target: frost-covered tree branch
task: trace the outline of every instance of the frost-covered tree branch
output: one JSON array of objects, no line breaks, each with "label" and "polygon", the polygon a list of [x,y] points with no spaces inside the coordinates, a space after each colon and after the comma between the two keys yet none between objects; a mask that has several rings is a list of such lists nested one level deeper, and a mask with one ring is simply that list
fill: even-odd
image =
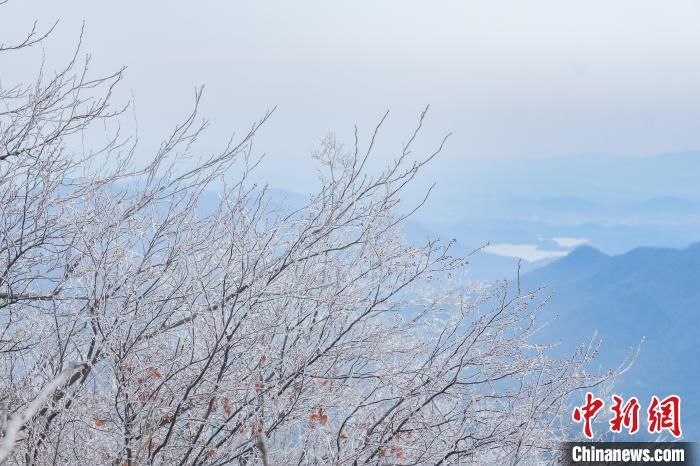
[{"label": "frost-covered tree branch", "polygon": [[16,413],[8,420],[7,412],[7,408],[3,406],[0,410],[0,414],[3,420],[1,427],[3,436],[0,445],[0,464],[3,464],[10,454],[13,448],[18,435],[21,429],[31,418],[37,414],[40,409],[80,366],[77,364],[69,364],[58,376],[43,387],[37,396],[23,411]]},{"label": "frost-covered tree branch", "polygon": [[[250,174],[260,160],[252,151],[252,140],[271,111],[215,153],[202,153],[198,144],[208,125],[197,116],[202,90],[196,90],[193,109],[152,154],[145,154],[133,138],[123,136],[118,125],[123,106],[112,106],[112,93],[123,72],[95,78],[78,49],[63,69],[0,89],[0,399],[8,416],[0,435],[7,462],[34,464],[300,464],[450,464],[530,461],[551,454],[567,430],[566,400],[573,391],[606,380],[585,371],[598,349],[589,344],[567,359],[553,358],[548,347],[533,344],[538,294],[514,290],[508,283],[480,289],[461,280],[465,260],[451,256],[451,244],[432,241],[417,246],[404,240],[403,225],[416,206],[405,206],[399,199],[424,166],[443,150],[444,140],[423,156],[413,156],[413,144],[420,136],[425,112],[383,170],[368,169],[384,119],[364,138],[359,131],[348,149],[329,136],[314,156],[320,168],[320,189],[295,211],[272,201],[265,188],[250,182]],[[18,53],[46,37],[35,31],[0,53]]]}]

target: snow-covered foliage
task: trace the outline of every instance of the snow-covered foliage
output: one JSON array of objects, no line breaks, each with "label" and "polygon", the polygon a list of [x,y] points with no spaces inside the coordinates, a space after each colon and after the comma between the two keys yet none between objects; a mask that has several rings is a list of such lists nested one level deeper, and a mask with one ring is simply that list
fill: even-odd
[{"label": "snow-covered foliage", "polygon": [[[450,256],[449,243],[406,244],[401,228],[410,208],[399,206],[400,196],[422,167],[442,150],[416,159],[410,152],[425,115],[389,167],[374,174],[366,168],[382,123],[364,144],[361,137],[346,151],[331,137],[324,139],[317,155],[322,186],[303,208],[292,212],[270,203],[264,190],[247,181],[256,162],[250,141],[269,114],[216,155],[198,157],[197,142],[207,124],[199,124],[196,109],[167,137],[155,155],[145,158],[133,141],[114,132],[100,148],[74,143],[96,125],[109,127],[119,114],[110,107],[110,92],[122,75],[92,78],[77,57],[56,74],[42,73],[33,83],[0,89],[0,462],[36,464],[250,464],[263,461],[268,464],[433,464],[527,462],[550,458],[563,432],[564,401],[572,391],[601,381],[586,374],[585,365],[594,354],[585,348],[568,359],[551,358],[546,347],[531,345],[535,296],[507,285],[476,289],[456,280],[465,261]],[[226,183],[215,209],[201,209],[204,192],[222,178]],[[17,53],[43,38],[36,33],[2,53]]]}]

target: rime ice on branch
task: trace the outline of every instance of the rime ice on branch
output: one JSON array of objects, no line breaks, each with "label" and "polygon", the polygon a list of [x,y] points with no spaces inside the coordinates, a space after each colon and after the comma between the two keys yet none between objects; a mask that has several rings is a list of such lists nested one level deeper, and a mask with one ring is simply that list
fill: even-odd
[{"label": "rime ice on branch", "polygon": [[[252,153],[252,138],[269,113],[241,136],[232,138],[219,153],[198,157],[197,143],[207,125],[196,116],[201,93],[196,92],[194,109],[149,158],[117,130],[121,109],[111,106],[111,93],[123,73],[94,78],[79,51],[56,74],[42,70],[29,82],[0,87],[0,382],[2,453],[12,462],[79,464],[248,464],[265,456],[269,464],[431,463],[488,462],[533,458],[555,449],[567,417],[566,398],[573,390],[600,382],[584,370],[594,351],[588,346],[569,359],[551,358],[546,347],[531,344],[535,293],[522,293],[506,284],[475,290],[457,280],[464,261],[450,256],[449,245],[434,241],[417,247],[403,241],[402,226],[412,207],[398,205],[402,193],[422,168],[442,150],[444,139],[432,153],[414,159],[411,148],[420,131],[425,112],[392,163],[377,174],[366,169],[385,117],[368,138],[359,135],[347,151],[329,136],[316,155],[322,173],[320,190],[294,213],[270,203],[265,190],[247,181],[258,160]],[[204,192],[222,177],[227,181],[215,209],[201,210]],[[0,55],[20,53],[45,39],[36,29],[18,44],[2,46]],[[76,144],[84,136],[94,138],[103,126],[107,133],[90,144]]]}]

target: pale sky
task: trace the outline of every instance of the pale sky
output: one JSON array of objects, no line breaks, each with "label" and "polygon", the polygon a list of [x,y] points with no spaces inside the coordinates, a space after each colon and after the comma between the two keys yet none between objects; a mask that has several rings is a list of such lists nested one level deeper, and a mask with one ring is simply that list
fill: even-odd
[{"label": "pale sky", "polygon": [[[83,18],[86,22],[85,49],[93,54],[95,71],[108,71],[127,64],[128,68],[120,99],[134,95],[141,137],[146,142],[164,133],[188,110],[194,85],[206,84],[204,112],[212,121],[211,142],[222,140],[233,128],[242,131],[268,108],[278,104],[279,110],[257,140],[257,148],[270,154],[265,167],[273,183],[286,187],[303,179],[310,166],[308,154],[321,136],[332,130],[349,143],[354,123],[366,134],[386,108],[394,115],[387,127],[382,150],[396,149],[405,138],[422,107],[432,104],[424,141],[435,144],[444,132],[455,132],[445,155],[435,168],[457,177],[474,159],[561,155],[596,152],[629,155],[651,154],[700,148],[700,2],[687,0],[647,0],[411,1],[406,0],[300,1],[178,1],[12,0],[0,10],[0,43],[19,36],[36,17],[43,26],[61,19],[55,35],[43,48],[50,64],[68,57]],[[14,73],[0,65],[0,79]]]}]

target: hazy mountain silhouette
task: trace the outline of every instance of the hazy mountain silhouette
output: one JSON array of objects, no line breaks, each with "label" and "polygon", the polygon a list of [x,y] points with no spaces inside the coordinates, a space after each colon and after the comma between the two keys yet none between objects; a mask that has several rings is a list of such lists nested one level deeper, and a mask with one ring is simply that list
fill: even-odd
[{"label": "hazy mountain silhouette", "polygon": [[602,354],[599,359],[602,369],[612,368],[623,359],[627,351],[645,337],[640,354],[632,369],[617,382],[617,390],[628,396],[638,396],[644,406],[652,395],[664,396],[674,393],[681,395],[683,400],[682,410],[685,433],[694,436],[700,429],[700,400],[697,387],[700,382],[700,345],[696,339],[700,313],[700,242],[681,250],[664,248],[638,248],[620,256],[608,256],[591,247],[580,247],[566,257],[525,275],[521,281],[522,285],[529,288],[544,286],[554,295],[545,310],[543,318],[559,317],[543,330],[541,337],[544,342],[563,338],[562,351],[569,351],[576,345],[588,340],[595,330],[603,340]]}]

